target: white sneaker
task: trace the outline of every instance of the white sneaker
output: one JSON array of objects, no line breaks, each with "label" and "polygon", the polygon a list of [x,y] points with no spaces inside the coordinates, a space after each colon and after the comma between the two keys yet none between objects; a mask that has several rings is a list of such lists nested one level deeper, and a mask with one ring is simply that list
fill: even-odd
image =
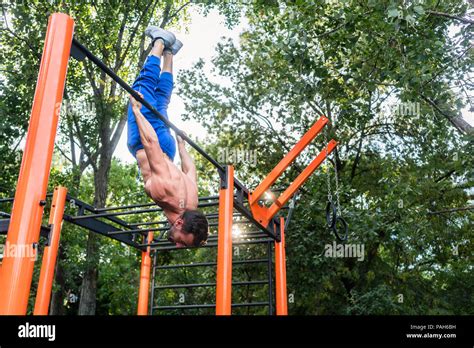
[{"label": "white sneaker", "polygon": [[178,53],[181,48],[182,48],[183,44],[180,40],[176,39],[176,40],[173,45],[169,48],[166,48],[166,50],[171,51],[172,54],[175,55]]},{"label": "white sneaker", "polygon": [[163,40],[166,49],[167,48],[171,48],[174,43],[175,43],[176,39],[174,34],[169,31],[168,31],[157,26],[148,26],[145,31],[145,35],[149,36],[153,41],[159,38]]}]

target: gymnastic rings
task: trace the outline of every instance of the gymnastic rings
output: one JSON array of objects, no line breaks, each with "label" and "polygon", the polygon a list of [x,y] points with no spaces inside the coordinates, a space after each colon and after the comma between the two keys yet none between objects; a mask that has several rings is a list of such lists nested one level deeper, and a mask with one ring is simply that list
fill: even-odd
[{"label": "gymnastic rings", "polygon": [[326,220],[327,228],[329,228],[333,229],[335,225],[336,221],[337,213],[336,207],[332,201],[330,200],[328,200],[326,207]]},{"label": "gymnastic rings", "polygon": [[[348,225],[344,218],[341,216],[337,216],[337,217],[333,226],[331,229],[332,229],[336,237],[339,241],[346,241],[348,237]],[[342,227],[338,228],[338,222],[340,222],[341,226]]]}]

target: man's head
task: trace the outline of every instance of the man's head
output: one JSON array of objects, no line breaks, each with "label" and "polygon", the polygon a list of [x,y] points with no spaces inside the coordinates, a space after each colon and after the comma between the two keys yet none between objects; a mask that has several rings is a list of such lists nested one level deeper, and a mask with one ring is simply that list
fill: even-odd
[{"label": "man's head", "polygon": [[204,214],[197,210],[186,210],[184,214],[177,219],[171,227],[168,237],[169,241],[176,244],[178,247],[193,246],[199,246],[204,245],[208,237],[208,222]]}]

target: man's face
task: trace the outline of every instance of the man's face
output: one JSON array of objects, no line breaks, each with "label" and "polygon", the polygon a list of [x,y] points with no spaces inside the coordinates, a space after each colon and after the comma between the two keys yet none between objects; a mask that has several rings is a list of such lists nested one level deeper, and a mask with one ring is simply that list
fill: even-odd
[{"label": "man's face", "polygon": [[192,246],[194,241],[194,236],[191,234],[185,233],[182,229],[183,224],[183,220],[182,219],[178,219],[173,226],[172,226],[168,235],[168,240],[172,243],[176,244],[177,247],[180,248],[188,246]]}]

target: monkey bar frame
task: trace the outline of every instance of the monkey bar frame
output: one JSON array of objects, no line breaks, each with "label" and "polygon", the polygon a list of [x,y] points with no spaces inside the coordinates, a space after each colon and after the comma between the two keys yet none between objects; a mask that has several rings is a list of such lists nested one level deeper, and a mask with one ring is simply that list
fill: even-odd
[{"label": "monkey bar frame", "polygon": [[[70,55],[80,61],[87,58],[109,76],[206,159],[216,168],[221,179],[218,202],[203,202],[202,206],[219,205],[216,305],[216,315],[231,315],[232,273],[232,227],[235,208],[241,216],[257,227],[265,235],[276,242],[275,263],[277,298],[277,313],[286,315],[286,272],[284,236],[284,219],[275,216],[336,146],[333,139],[273,203],[268,209],[261,205],[261,197],[329,121],[322,116],[252,193],[234,175],[234,167],[220,164],[144,99],[113,71],[73,37],[74,20],[66,14],[54,13],[49,19],[41,63],[20,172],[7,235],[7,242],[14,245],[26,245],[29,251],[34,252],[39,239],[43,212],[58,121]],[[117,217],[121,215],[161,211],[159,208],[117,212],[108,212],[118,207],[97,209],[81,202],[78,216],[64,215],[65,220],[142,250],[142,262],[138,314],[144,314],[148,304],[150,269],[150,251],[157,246],[152,233],[163,229],[138,229]],[[26,314],[33,273],[34,262],[26,256],[14,257],[6,255],[0,269],[0,314],[19,315]],[[42,271],[44,282],[41,286],[41,296],[37,299],[36,314],[45,313],[49,304],[52,269],[56,257],[59,232],[57,227],[52,230],[55,239],[46,256]],[[57,220],[64,205],[56,195],[53,199],[56,213],[51,213],[56,217],[53,224],[61,226]],[[143,236],[145,243],[139,243],[134,239],[138,234]],[[63,198],[65,189],[58,189]],[[112,223],[103,222],[103,217]],[[75,198],[65,196],[70,201]],[[117,228],[117,224],[126,229]],[[93,214],[85,214],[86,210]]]}]

